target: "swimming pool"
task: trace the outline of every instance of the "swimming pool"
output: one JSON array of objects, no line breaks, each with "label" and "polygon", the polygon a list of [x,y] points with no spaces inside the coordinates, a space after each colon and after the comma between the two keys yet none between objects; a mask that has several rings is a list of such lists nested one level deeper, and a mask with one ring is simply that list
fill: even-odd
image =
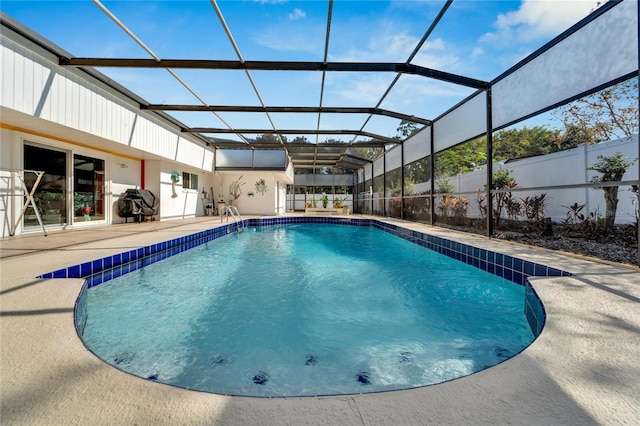
[{"label": "swimming pool", "polygon": [[[309,256],[318,264],[318,250],[335,245],[339,250],[346,250],[346,243],[350,240],[356,240],[359,250],[357,259],[353,258],[354,253],[349,253],[345,260],[338,256],[331,259],[326,268],[310,281],[320,288],[332,291],[335,295],[323,294],[325,305],[332,307],[334,316],[341,316],[352,311],[359,313],[363,316],[372,316],[375,311],[379,317],[381,312],[385,313],[386,322],[391,323],[388,328],[381,326],[379,319],[373,331],[385,336],[377,340],[368,332],[362,333],[363,340],[356,346],[361,348],[357,355],[327,349],[328,345],[319,344],[317,335],[310,340],[301,339],[299,330],[280,330],[275,334],[268,334],[268,327],[252,334],[255,343],[263,336],[265,341],[290,341],[294,344],[288,355],[283,357],[291,361],[291,365],[286,367],[275,367],[274,360],[283,355],[272,355],[270,350],[263,347],[257,352],[246,355],[246,359],[250,359],[259,363],[251,367],[246,366],[242,357],[232,350],[225,351],[215,347],[208,347],[206,355],[195,355],[190,351],[194,338],[190,332],[176,331],[177,327],[168,327],[185,339],[174,337],[173,350],[166,351],[170,361],[167,365],[157,360],[162,350],[152,345],[154,339],[143,333],[133,334],[148,347],[154,347],[155,352],[147,358],[127,348],[118,347],[114,352],[102,354],[95,350],[97,354],[107,361],[124,370],[152,380],[167,382],[184,387],[228,394],[245,394],[261,396],[306,395],[373,392],[394,389],[402,389],[445,381],[461,375],[465,375],[502,361],[522,349],[534,337],[527,325],[527,319],[531,325],[529,315],[524,319],[523,295],[524,287],[518,286],[513,287],[519,298],[519,305],[513,315],[506,315],[520,317],[518,328],[524,325],[525,333],[529,333],[524,342],[520,341],[514,345],[497,343],[493,341],[486,340],[481,350],[484,358],[473,359],[464,340],[453,340],[455,348],[449,347],[450,353],[444,351],[444,361],[424,361],[427,355],[437,347],[442,347],[442,342],[451,343],[448,339],[433,340],[434,344],[423,344],[415,343],[429,340],[422,336],[414,337],[413,343],[396,343],[397,332],[416,322],[419,315],[391,309],[396,305],[406,304],[407,300],[416,300],[416,285],[402,288],[401,283],[411,282],[412,279],[403,278],[398,281],[393,279],[400,271],[380,271],[372,274],[372,265],[363,254],[369,248],[383,247],[387,250],[373,256],[389,258],[389,242],[400,242],[404,249],[420,249],[423,255],[437,255],[433,251],[424,249],[414,244],[409,244],[406,239],[422,241],[424,247],[435,242],[418,233],[401,229],[385,229],[388,233],[380,233],[383,237],[392,239],[381,244],[370,245],[367,240],[357,240],[358,235],[352,235],[344,241],[338,239],[342,233],[346,235],[345,229],[355,229],[355,227],[342,227],[339,233],[320,232],[319,234],[328,238],[321,240]],[[346,267],[351,268],[360,261],[366,268],[354,274],[369,277],[369,282],[389,282],[394,284],[381,289],[367,288],[363,298],[340,305],[341,298],[335,299],[336,294],[344,293],[344,289],[349,286],[350,280],[346,279],[344,270],[336,266],[343,260]],[[491,277],[495,278],[497,254],[489,252],[478,252],[453,243],[438,246],[437,250],[460,257],[463,250],[466,263],[473,264],[475,259],[483,259],[485,269],[489,269],[489,257],[493,260],[491,267],[494,274],[484,274],[484,280]],[[267,294],[251,293],[245,289],[245,299],[238,295],[232,298],[244,300],[244,311],[252,315],[265,306],[266,298],[277,296],[273,289],[273,282],[288,281],[281,277],[272,281]],[[529,269],[535,273],[539,265],[516,262],[506,256],[500,255],[500,274],[505,275],[508,268],[510,278],[520,279],[516,274],[525,275]],[[234,259],[234,249],[240,249],[243,242],[239,239],[251,236],[249,232],[216,241],[213,245],[224,242],[233,242],[231,246],[213,251],[208,243],[197,250],[207,250],[222,254],[227,253]],[[470,296],[474,303],[467,303],[466,309],[459,313],[464,317],[475,311],[482,312],[484,316],[481,321],[474,321],[483,325],[486,320],[495,317],[495,305],[490,303],[489,309],[483,311],[482,303],[478,304],[476,296]],[[87,314],[86,298],[82,298],[78,304],[78,322],[81,335],[91,329],[92,313]],[[225,377],[234,375],[246,383],[241,386],[237,385],[226,387],[211,388],[211,384],[203,383],[202,376],[216,376],[214,383],[220,383]],[[203,365],[192,374],[187,373],[180,367],[184,358],[204,360],[204,364],[208,364],[209,372],[204,374]],[[230,273],[236,269],[225,259],[219,260],[223,265],[215,274],[225,275],[224,269],[228,272],[223,283],[236,276],[242,276],[242,273]],[[184,271],[195,251],[187,257],[177,256],[169,261],[177,262],[170,268]],[[123,265],[100,273],[101,282],[123,274]],[[277,231],[271,238],[264,238],[265,230],[275,227],[255,228],[255,234],[261,234],[259,240],[269,240],[284,244]],[[155,248],[157,252],[144,257],[148,260],[150,256],[164,257],[158,253],[177,249],[172,243],[168,242]],[[341,222],[337,223],[364,225],[370,232],[386,226],[369,226],[378,222],[360,221]],[[111,318],[96,322],[108,325],[105,329],[113,329],[117,323],[127,324],[123,320]],[[234,335],[234,330],[221,327],[215,341],[224,340],[223,336]],[[289,263],[285,262],[280,268],[269,267],[260,275],[273,277],[272,270],[287,269]],[[443,256],[438,256],[442,260],[451,261],[457,270],[461,265],[475,273],[478,269],[467,266]],[[188,273],[189,277],[194,278],[195,271],[204,270],[203,262],[195,262],[194,271]],[[125,257],[129,260],[136,255],[129,253],[129,255],[103,262],[113,265]],[[196,316],[195,324],[202,324],[202,317],[206,317],[211,313],[201,306],[200,307],[206,314]],[[464,355],[453,360],[451,353],[461,348]],[[190,291],[201,292],[206,290],[195,289],[193,284],[203,280],[191,279]],[[87,283],[94,286],[99,283],[94,273]],[[95,290],[107,289],[108,286],[101,286],[89,290],[85,295],[90,295]],[[153,268],[141,269],[142,275],[149,275]],[[549,275],[559,272],[545,267],[544,272]],[[408,269],[396,260],[400,257],[394,255],[393,261],[402,266],[399,270]],[[207,235],[198,235],[188,240],[193,241],[207,237]],[[421,382],[409,382],[407,378],[420,377]],[[292,377],[293,383],[284,384],[283,378]],[[459,280],[461,273],[453,274],[455,285]],[[245,247],[257,247],[256,242],[245,243]],[[405,238],[399,239],[389,235],[389,231]],[[125,280],[132,280],[133,275],[129,274],[121,278]],[[136,259],[134,264],[145,263],[148,261]],[[218,236],[225,235],[226,230],[218,230]],[[152,294],[169,291],[154,289]],[[318,343],[319,350],[313,349],[313,342]],[[129,326],[124,327],[121,334],[133,327]],[[531,315],[540,315],[534,308]],[[149,337],[151,342],[144,343],[145,337]],[[410,333],[418,333],[422,327],[412,331]],[[142,361],[144,366],[141,370],[138,364]],[[236,253],[252,252],[245,249]],[[386,275],[392,277],[388,279],[380,279]],[[478,330],[472,330],[470,334],[477,334]],[[68,267],[67,275],[74,270]],[[324,278],[329,278],[326,282],[320,284]],[[325,312],[323,319],[331,315]],[[443,269],[452,269],[450,264]],[[307,283],[306,290],[313,286]],[[377,308],[369,313],[368,308]],[[294,297],[303,298],[302,293]],[[134,268],[129,264],[127,271]],[[160,325],[153,327],[164,330]],[[178,382],[173,381],[176,377],[180,377]],[[84,265],[76,265],[82,270]],[[296,342],[304,342],[295,347]],[[259,251],[252,259],[260,255]],[[412,254],[406,258],[412,260]],[[129,314],[120,314],[123,318]],[[207,277],[212,272],[205,272]],[[111,284],[118,284],[116,279]],[[218,320],[218,325],[225,322]],[[352,336],[344,339],[353,340]],[[425,310],[425,304],[420,309]],[[325,330],[324,334],[331,334]],[[294,271],[295,276],[300,275]],[[513,286],[512,282],[507,286]],[[249,294],[255,295],[249,298]],[[344,371],[339,369],[344,367]],[[535,326],[531,329],[536,330]]]}]

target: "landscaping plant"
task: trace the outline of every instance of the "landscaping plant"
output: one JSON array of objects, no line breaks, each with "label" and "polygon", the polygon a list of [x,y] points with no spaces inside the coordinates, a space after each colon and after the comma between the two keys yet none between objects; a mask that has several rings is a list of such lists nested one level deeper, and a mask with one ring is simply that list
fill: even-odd
[{"label": "landscaping plant", "polygon": [[[638,159],[630,160],[625,157],[620,151],[614,155],[610,156],[605,156],[599,155],[597,163],[591,165],[588,169],[600,173],[600,176],[595,176],[591,179],[591,183],[617,182],[621,181],[624,174],[631,166],[635,165]],[[618,200],[618,186],[602,186],[597,188],[604,191],[604,195],[606,207],[604,225],[606,231],[612,231],[614,224],[617,210]]]}]

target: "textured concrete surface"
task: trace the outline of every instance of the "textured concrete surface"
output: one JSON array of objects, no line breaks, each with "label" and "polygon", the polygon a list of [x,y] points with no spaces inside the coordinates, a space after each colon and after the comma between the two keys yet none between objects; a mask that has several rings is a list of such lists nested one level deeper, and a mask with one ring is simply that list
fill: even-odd
[{"label": "textured concrete surface", "polygon": [[547,324],[541,336],[522,353],[490,369],[446,383],[413,390],[364,395],[317,398],[252,398],[230,397],[184,390],[134,377],[100,361],[83,346],[73,327],[73,308],[83,280],[38,280],[33,277],[48,271],[219,225],[219,219],[197,218],[191,220],[119,225],[79,230],[17,236],[0,240],[0,423],[4,425],[88,425],[162,424],[269,425],[393,425],[457,424],[588,425],[640,424],[640,271],[636,268],[610,264],[392,219],[395,224],[544,263],[575,273],[574,277],[536,278],[531,281],[547,309]]}]

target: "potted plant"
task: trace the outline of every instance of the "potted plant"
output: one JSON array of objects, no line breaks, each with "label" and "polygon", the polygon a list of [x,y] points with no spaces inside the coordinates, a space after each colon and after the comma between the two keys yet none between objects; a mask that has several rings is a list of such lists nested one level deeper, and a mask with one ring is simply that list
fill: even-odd
[{"label": "potted plant", "polygon": [[333,203],[333,207],[339,210],[337,212],[338,214],[342,214],[344,213],[344,209],[346,206],[345,202],[347,197],[341,198],[338,197],[334,199]]},{"label": "potted plant", "polygon": [[91,214],[92,208],[90,205],[89,200],[84,194],[76,192],[74,195],[74,211],[76,216],[81,214],[85,216],[89,216]]},{"label": "potted plant", "polygon": [[84,195],[80,193],[76,192],[74,194],[74,211],[77,216],[79,211],[80,213],[82,208],[85,204],[86,199]]},{"label": "potted plant", "polygon": [[321,199],[323,207],[323,208],[327,208],[327,207],[329,200],[327,195],[325,194],[324,193]]}]

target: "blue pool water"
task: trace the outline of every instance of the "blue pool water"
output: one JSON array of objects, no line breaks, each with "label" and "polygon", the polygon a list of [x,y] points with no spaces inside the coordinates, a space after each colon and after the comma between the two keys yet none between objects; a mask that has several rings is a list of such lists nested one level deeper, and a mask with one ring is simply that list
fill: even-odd
[{"label": "blue pool water", "polygon": [[394,236],[375,228],[317,224],[257,227],[216,240],[84,291],[87,319],[82,340],[99,357],[118,368],[141,377],[186,388],[224,394],[260,396],[303,396],[362,393],[411,388],[433,384],[465,376],[503,361],[524,349],[534,338],[524,314],[524,287]]}]

